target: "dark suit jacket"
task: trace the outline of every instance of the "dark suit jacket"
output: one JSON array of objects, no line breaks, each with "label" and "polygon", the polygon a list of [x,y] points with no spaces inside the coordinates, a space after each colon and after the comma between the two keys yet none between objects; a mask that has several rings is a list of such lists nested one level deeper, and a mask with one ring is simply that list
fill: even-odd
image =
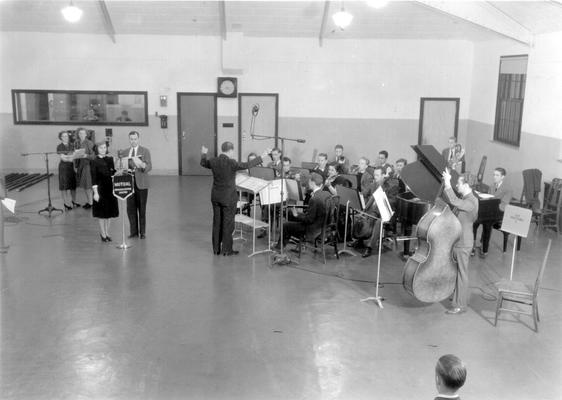
[{"label": "dark suit jacket", "polygon": [[490,188],[490,193],[496,198],[500,199],[501,202],[499,207],[501,211],[504,211],[506,206],[510,203],[512,196],[512,191],[510,187],[504,181],[496,191],[494,184]]},{"label": "dark suit jacket", "polygon": [[231,205],[237,201],[236,184],[236,171],[251,168],[262,163],[262,158],[258,157],[248,162],[239,162],[230,158],[224,154],[222,154],[215,158],[207,159],[206,154],[202,154],[201,157],[200,165],[205,168],[211,169],[213,173],[213,183],[211,195],[211,201],[219,203],[223,205]]},{"label": "dark suit jacket", "polygon": [[296,219],[306,226],[306,240],[313,241],[321,232],[325,216],[325,201],[331,196],[328,192],[321,190],[317,190],[312,196],[308,204],[308,207],[305,212],[296,216]]},{"label": "dark suit jacket", "polygon": [[[146,148],[139,145],[137,149],[136,155],[146,164],[146,168],[135,168],[134,172],[135,178],[135,183],[139,189],[149,189],[149,182],[148,173],[152,168],[150,151]],[[131,147],[125,150],[121,150],[118,152],[126,158],[130,153]]]}]

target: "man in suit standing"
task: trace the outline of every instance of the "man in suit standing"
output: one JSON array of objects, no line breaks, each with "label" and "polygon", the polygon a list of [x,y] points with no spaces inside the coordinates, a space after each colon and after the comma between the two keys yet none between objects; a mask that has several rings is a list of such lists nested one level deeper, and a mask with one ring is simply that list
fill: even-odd
[{"label": "man in suit standing", "polygon": [[442,150],[442,155],[448,164],[452,163],[454,159],[456,140],[455,136],[450,136],[448,140],[448,147]]},{"label": "man in suit standing", "polygon": [[468,271],[470,254],[473,246],[473,233],[472,228],[478,214],[478,208],[479,204],[467,180],[467,177],[463,175],[459,176],[456,187],[462,198],[457,197],[451,186],[451,175],[448,168],[442,173],[444,184],[444,191],[449,201],[458,211],[457,217],[461,224],[461,238],[455,244],[453,248],[453,256],[457,263],[458,271],[453,299],[453,308],[446,311],[449,314],[458,314],[466,312],[469,298],[469,284]]},{"label": "man in suit standing", "polygon": [[139,237],[144,240],[146,236],[146,208],[149,184],[148,173],[152,168],[150,152],[148,149],[139,145],[139,139],[140,135],[138,131],[131,131],[129,134],[130,149],[118,151],[120,155],[128,157],[128,169],[134,173],[134,194],[127,199],[127,211],[130,227],[130,233],[129,238]]},{"label": "man in suit standing", "polygon": [[[494,184],[489,191],[495,198],[500,199],[500,206],[499,204],[500,213],[498,216],[498,221],[502,220],[506,205],[508,205],[512,197],[512,190],[504,181],[506,174],[506,170],[501,167],[497,167],[494,171],[493,176]],[[488,253],[489,244],[491,237],[491,231],[494,224],[493,222],[483,224],[482,237],[481,236],[482,245],[480,253],[480,258],[485,258]],[[473,231],[474,239],[476,240],[477,231],[480,224],[475,222],[473,225]]]},{"label": "man in suit standing", "polygon": [[[310,176],[309,181],[309,187],[312,191],[311,197],[309,202],[308,207],[304,213],[297,213],[295,208],[291,208],[293,217],[296,221],[288,221],[283,224],[283,246],[285,246],[291,236],[301,237],[304,233],[307,241],[314,241],[321,231],[325,216],[325,200],[331,196],[328,192],[321,190],[323,183],[323,177],[317,173],[313,172]],[[281,242],[277,242],[275,248],[279,250],[281,246]]]},{"label": "man in suit standing", "polygon": [[233,242],[232,235],[234,231],[236,207],[238,197],[236,191],[236,172],[239,170],[249,169],[262,163],[262,158],[268,155],[271,150],[265,150],[262,155],[248,162],[239,162],[234,159],[234,145],[230,142],[224,142],[221,146],[222,153],[217,157],[209,159],[207,158],[208,148],[202,145],[202,150],[200,165],[205,168],[212,170],[213,176],[213,183],[211,195],[211,200],[213,208],[213,220],[212,241],[214,254],[218,255],[222,253],[226,256],[238,254],[238,251],[233,250]]}]

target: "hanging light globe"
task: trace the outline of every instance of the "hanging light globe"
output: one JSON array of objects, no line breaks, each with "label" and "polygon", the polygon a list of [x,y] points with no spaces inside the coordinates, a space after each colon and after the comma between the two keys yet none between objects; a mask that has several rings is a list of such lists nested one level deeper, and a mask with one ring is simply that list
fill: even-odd
[{"label": "hanging light globe", "polygon": [[69,22],[74,23],[78,22],[81,18],[83,11],[79,8],[73,5],[71,1],[70,5],[62,9],[61,12],[64,18]]},{"label": "hanging light globe", "polygon": [[342,9],[334,14],[333,15],[332,17],[335,24],[335,25],[341,29],[344,29],[348,27],[351,23],[353,19],[353,15],[348,12],[342,7]]}]

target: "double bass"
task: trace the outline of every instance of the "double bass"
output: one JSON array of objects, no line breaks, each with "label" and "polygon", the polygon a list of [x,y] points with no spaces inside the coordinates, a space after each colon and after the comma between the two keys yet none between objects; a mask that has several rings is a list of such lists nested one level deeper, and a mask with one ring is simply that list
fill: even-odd
[{"label": "double bass", "polygon": [[[446,202],[440,198],[442,193],[441,172],[446,168],[446,161],[433,146],[427,145],[413,146],[420,160],[404,167],[402,171],[402,177],[405,182],[419,198],[429,201],[434,200],[434,204],[428,212],[422,216],[417,225],[416,234],[418,241],[418,247],[414,255],[407,260],[403,273],[403,285],[406,291],[422,302],[438,302],[450,296],[454,291],[457,275],[457,266],[452,257],[452,248],[461,235],[461,224]],[[452,177],[456,181],[458,174]]]}]

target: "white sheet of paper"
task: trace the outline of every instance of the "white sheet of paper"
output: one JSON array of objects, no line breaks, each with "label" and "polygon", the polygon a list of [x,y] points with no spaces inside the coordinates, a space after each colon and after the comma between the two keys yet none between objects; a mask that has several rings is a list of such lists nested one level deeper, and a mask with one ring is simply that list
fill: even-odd
[{"label": "white sheet of paper", "polygon": [[391,207],[385,192],[382,189],[380,185],[373,194],[374,199],[376,203],[383,222],[388,222],[391,218],[394,213]]},{"label": "white sheet of paper", "polygon": [[511,205],[506,205],[502,222],[501,230],[525,238],[527,237],[530,226],[532,215],[532,210]]},{"label": "white sheet of paper", "polygon": [[2,200],[2,203],[10,212],[15,213],[15,210],[16,200],[8,198],[6,198]]}]

